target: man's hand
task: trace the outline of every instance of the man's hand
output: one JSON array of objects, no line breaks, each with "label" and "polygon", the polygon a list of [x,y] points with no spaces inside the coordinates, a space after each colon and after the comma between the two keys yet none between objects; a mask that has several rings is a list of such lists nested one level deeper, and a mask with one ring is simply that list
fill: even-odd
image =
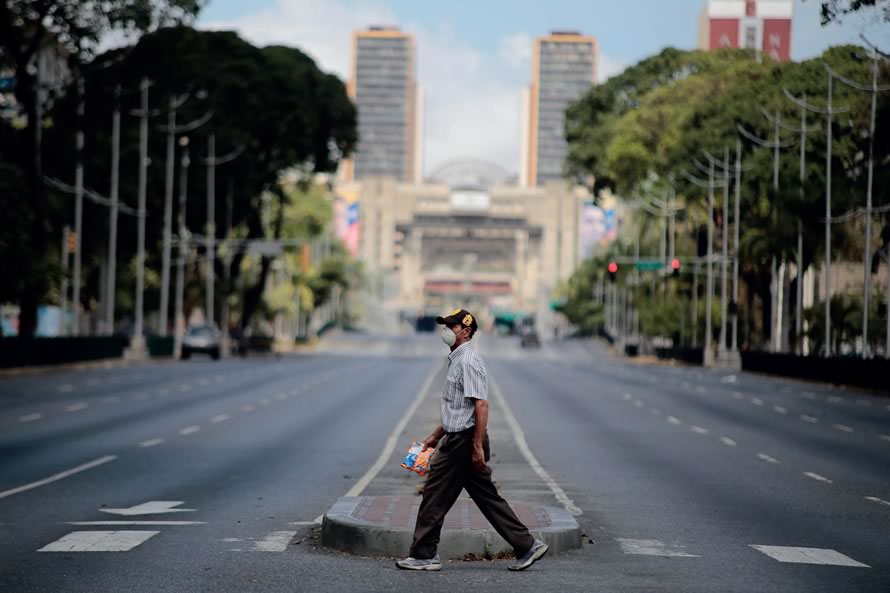
[{"label": "man's hand", "polygon": [[472,463],[474,470],[478,473],[484,473],[489,469],[486,463],[482,445],[474,443],[472,454]]},{"label": "man's hand", "polygon": [[422,442],[424,449],[433,448],[437,446],[439,439],[432,435]]}]

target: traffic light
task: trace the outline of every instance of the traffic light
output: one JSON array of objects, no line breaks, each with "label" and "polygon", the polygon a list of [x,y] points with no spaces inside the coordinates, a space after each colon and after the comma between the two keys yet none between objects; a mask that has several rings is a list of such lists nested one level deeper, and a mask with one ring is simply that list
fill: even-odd
[{"label": "traffic light", "polygon": [[619,269],[617,262],[609,262],[607,269],[609,274],[609,278],[610,282],[614,283],[616,281],[618,269]]},{"label": "traffic light", "polygon": [[681,264],[680,260],[678,258],[674,258],[671,262],[672,274],[675,277],[679,276],[679,275]]},{"label": "traffic light", "polygon": [[77,233],[74,231],[69,231],[67,237],[67,250],[69,254],[74,254],[77,250]]}]

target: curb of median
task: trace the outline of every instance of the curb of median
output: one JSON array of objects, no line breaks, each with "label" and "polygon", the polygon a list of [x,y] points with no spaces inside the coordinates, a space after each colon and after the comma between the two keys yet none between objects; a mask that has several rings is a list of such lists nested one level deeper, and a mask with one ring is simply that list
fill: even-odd
[{"label": "curb of median", "polygon": [[[361,556],[380,557],[403,557],[407,555],[413,539],[413,520],[406,526],[396,527],[357,518],[356,512],[360,505],[375,497],[341,497],[323,517],[321,543],[328,548]],[[443,560],[455,560],[464,559],[471,555],[481,559],[513,555],[512,547],[496,533],[490,525],[485,528],[446,528],[442,530],[437,552]],[[564,509],[540,505],[530,505],[538,513],[546,514],[549,519],[548,525],[529,528],[532,535],[548,544],[552,553],[560,553],[580,548],[582,544],[581,530],[575,518]]]}]

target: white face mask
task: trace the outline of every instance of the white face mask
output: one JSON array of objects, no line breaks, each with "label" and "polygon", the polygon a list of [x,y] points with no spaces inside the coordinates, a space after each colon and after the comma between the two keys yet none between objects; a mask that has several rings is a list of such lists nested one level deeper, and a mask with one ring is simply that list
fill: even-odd
[{"label": "white face mask", "polygon": [[442,340],[447,346],[451,347],[456,343],[457,337],[455,333],[451,329],[446,326],[443,326],[440,334]]}]

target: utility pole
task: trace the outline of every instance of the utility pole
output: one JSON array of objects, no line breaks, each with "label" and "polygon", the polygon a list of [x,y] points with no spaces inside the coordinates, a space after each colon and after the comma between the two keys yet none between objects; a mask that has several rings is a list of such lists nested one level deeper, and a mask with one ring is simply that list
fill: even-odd
[{"label": "utility pole", "polygon": [[826,108],[820,108],[809,103],[806,98],[800,99],[791,94],[786,88],[784,92],[787,98],[804,110],[825,115],[827,119],[826,131],[827,135],[826,143],[827,151],[826,158],[825,245],[824,268],[825,272],[824,319],[824,340],[825,344],[824,353],[828,358],[832,355],[831,336],[831,312],[830,308],[831,294],[831,235],[833,143],[833,115],[849,112],[849,107],[834,108],[833,101],[834,73],[829,66],[825,64],[828,76]]},{"label": "utility pole", "polygon": [[212,115],[208,113],[202,117],[187,124],[177,126],[176,121],[177,110],[188,100],[190,94],[186,93],[177,97],[170,97],[168,105],[168,118],[167,125],[159,128],[167,134],[167,148],[165,176],[165,197],[161,283],[161,295],[158,333],[163,336],[167,336],[168,330],[170,279],[172,240],[172,219],[175,167],[175,136],[193,131],[208,121]]},{"label": "utility pole", "polygon": [[133,335],[129,355],[134,358],[144,358],[145,354],[144,325],[144,284],[145,262],[145,233],[148,151],[148,119],[152,115],[149,109],[149,91],[151,84],[147,78],[143,77],[140,84],[140,109],[133,114],[140,116],[140,138],[138,184],[138,205],[137,245],[135,311],[135,319]]},{"label": "utility pole", "polygon": [[73,323],[72,334],[76,336],[80,335],[80,300],[81,278],[82,244],[83,184],[83,163],[84,141],[83,121],[85,112],[85,98],[84,77],[80,75],[77,81],[78,102],[77,107],[77,122],[75,163],[75,248],[73,270]]},{"label": "utility pole", "polygon": [[215,172],[218,165],[229,163],[241,154],[243,147],[237,149],[228,155],[218,158],[216,156],[215,134],[209,134],[208,139],[208,157],[201,162],[207,166],[207,226],[206,249],[207,259],[205,283],[206,301],[206,311],[208,320],[212,325],[215,319],[214,310],[215,265],[216,237],[215,192]]},{"label": "utility pole", "polygon": [[740,212],[741,190],[742,156],[742,146],[741,139],[736,137],[735,187],[734,218],[734,232],[733,281],[733,301],[734,306],[732,312],[732,340],[731,351],[735,356],[738,352],[739,277],[740,243]]},{"label": "utility pole", "polygon": [[186,225],[187,193],[188,169],[190,163],[189,154],[189,139],[186,135],[180,139],[180,145],[182,149],[182,154],[180,164],[180,185],[177,240],[178,248],[178,258],[176,272],[176,278],[174,344],[174,357],[178,359],[181,355],[183,338],[185,326],[185,320],[183,308],[184,292],[184,279],[185,269],[189,256],[189,232]]},{"label": "utility pole", "polygon": [[110,335],[114,333],[115,300],[116,292],[116,253],[119,199],[119,172],[120,150],[120,106],[121,88],[119,84],[115,89],[114,106],[112,121],[112,149],[110,198],[111,202],[110,213],[108,252],[108,274],[106,290],[106,328]]},{"label": "utility pole", "polygon": [[61,265],[62,273],[60,283],[60,304],[61,314],[60,333],[63,337],[67,335],[67,303],[68,281],[69,255],[69,245],[70,227],[65,225],[62,236]]}]

